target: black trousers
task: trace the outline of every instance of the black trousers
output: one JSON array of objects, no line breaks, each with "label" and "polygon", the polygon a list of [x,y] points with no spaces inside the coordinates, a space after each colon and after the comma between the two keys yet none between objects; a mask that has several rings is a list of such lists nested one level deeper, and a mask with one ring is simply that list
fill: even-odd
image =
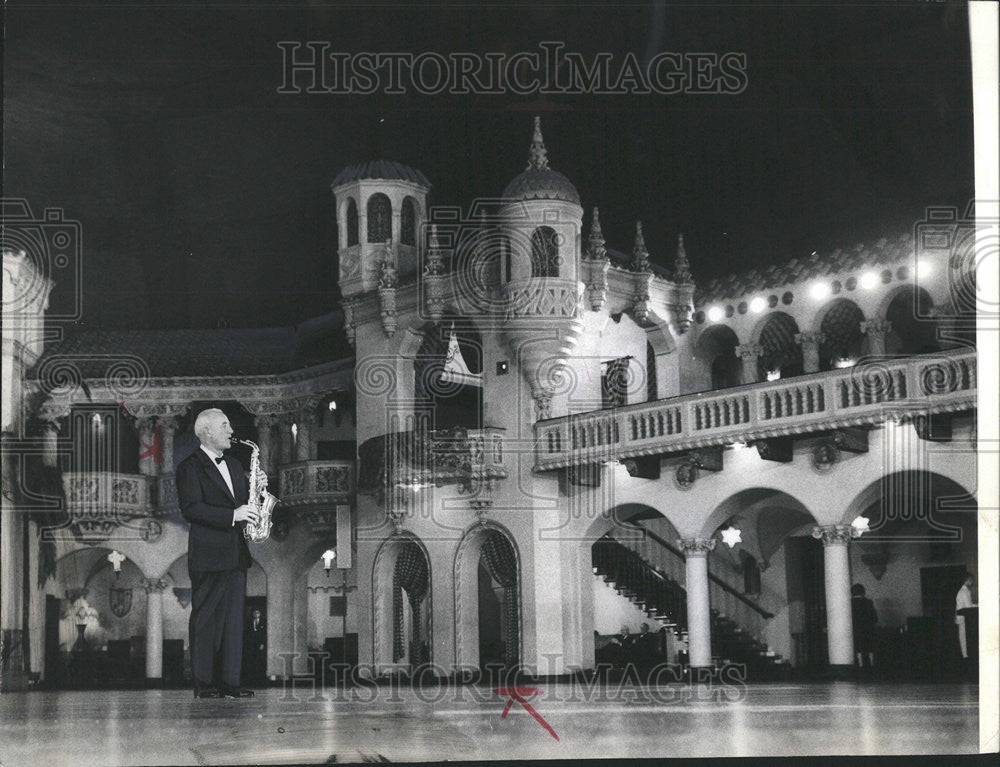
[{"label": "black trousers", "polygon": [[246,571],[241,569],[214,572],[190,572],[192,591],[192,609],[189,627],[189,641],[195,686],[208,686],[218,682],[235,687],[239,687],[243,646],[243,617],[246,587]]}]

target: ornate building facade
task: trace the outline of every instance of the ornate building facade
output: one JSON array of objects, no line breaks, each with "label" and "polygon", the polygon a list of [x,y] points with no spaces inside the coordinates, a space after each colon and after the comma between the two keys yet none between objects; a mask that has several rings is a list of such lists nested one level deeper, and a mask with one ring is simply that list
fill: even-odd
[{"label": "ornate building facade", "polygon": [[267,613],[264,669],[248,669],[276,680],[312,675],[335,660],[376,678],[425,666],[435,675],[463,675],[491,662],[547,676],[594,669],[606,636],[645,623],[660,631],[662,659],[695,670],[738,663],[756,678],[854,664],[851,584],[864,584],[879,613],[885,661],[918,630],[936,638],[928,653],[953,650],[953,599],[965,570],[976,571],[976,355],[968,263],[952,257],[957,222],[937,220],[911,234],[695,285],[682,234],[668,258],[650,258],[638,221],[629,255],[607,246],[596,206],[586,209],[570,179],[551,167],[537,117],[525,168],[499,196],[467,211],[427,206],[432,183],[418,170],[384,160],[348,167],[333,180],[342,306],[294,329],[89,332],[46,346],[42,332],[49,285],[26,254],[4,250],[2,612],[4,687],[87,684],[86,668],[107,668],[106,680],[182,681],[190,601],[185,524],[178,510],[172,470],[197,445],[190,428],[198,411],[213,405],[225,410],[238,436],[255,441],[279,505],[270,541],[254,546],[247,605]]}]

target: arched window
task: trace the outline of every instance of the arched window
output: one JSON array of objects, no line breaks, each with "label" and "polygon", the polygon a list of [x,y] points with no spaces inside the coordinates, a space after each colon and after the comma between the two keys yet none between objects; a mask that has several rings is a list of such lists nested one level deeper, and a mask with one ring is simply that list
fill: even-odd
[{"label": "arched window", "polygon": [[372,243],[384,243],[391,238],[391,204],[389,198],[384,194],[378,193],[369,198],[367,209],[367,242]]},{"label": "arched window", "polygon": [[401,244],[415,246],[416,244],[416,206],[412,197],[406,197],[402,202],[400,225],[401,223],[400,240]]},{"label": "arched window", "polygon": [[865,320],[862,311],[854,302],[846,299],[836,299],[826,310],[819,328],[823,339],[819,348],[819,358],[820,370],[831,370],[850,361],[856,362],[862,355],[862,344],[864,339],[861,329],[861,323]]},{"label": "arched window", "polygon": [[891,301],[886,311],[886,318],[891,324],[891,330],[886,339],[886,353],[891,354],[911,355],[939,351],[941,347],[937,337],[937,323],[931,316],[933,302],[926,289],[906,287],[899,291]]},{"label": "arched window", "polygon": [[557,277],[559,272],[558,247],[557,234],[552,228],[544,226],[536,229],[533,233],[531,239],[531,246],[532,277]]},{"label": "arched window", "polygon": [[357,245],[359,241],[359,225],[357,205],[352,197],[348,202],[346,228],[347,226],[347,246]]},{"label": "arched window", "polygon": [[774,312],[767,319],[760,334],[759,342],[764,351],[758,361],[758,380],[763,381],[768,380],[769,375],[777,373],[782,379],[803,374],[803,362],[802,351],[795,338],[799,331],[797,324],[792,317],[782,312]]}]

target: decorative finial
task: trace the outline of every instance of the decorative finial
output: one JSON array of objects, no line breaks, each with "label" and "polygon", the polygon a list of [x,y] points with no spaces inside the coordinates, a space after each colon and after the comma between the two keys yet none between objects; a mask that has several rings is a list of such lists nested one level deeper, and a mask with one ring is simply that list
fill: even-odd
[{"label": "decorative finial", "polygon": [[547,152],[544,145],[540,124],[540,116],[534,116],[534,130],[529,155],[528,169],[544,170],[548,168]]},{"label": "decorative finial", "polygon": [[429,243],[425,273],[429,275],[440,275],[444,273],[444,263],[437,232],[437,228],[436,224],[430,224]]},{"label": "decorative finial", "polygon": [[596,205],[593,209],[593,213],[590,232],[588,239],[588,255],[591,260],[601,260],[606,258],[605,240],[603,236],[599,219],[599,210]]},{"label": "decorative finial", "polygon": [[632,267],[634,272],[644,272],[649,271],[648,253],[644,241],[641,221],[636,221],[636,232],[633,251],[633,258]]},{"label": "decorative finial", "polygon": [[690,266],[686,254],[684,243],[684,235],[679,233],[675,263],[674,278],[675,282],[681,284],[690,284],[692,281],[692,276],[690,270]]}]

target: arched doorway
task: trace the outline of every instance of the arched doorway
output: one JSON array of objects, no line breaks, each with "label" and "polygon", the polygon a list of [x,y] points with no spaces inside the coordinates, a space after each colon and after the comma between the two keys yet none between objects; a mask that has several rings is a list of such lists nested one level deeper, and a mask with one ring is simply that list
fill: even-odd
[{"label": "arched doorway", "polygon": [[795,338],[799,331],[797,324],[791,316],[783,312],[774,312],[766,318],[761,326],[757,341],[763,349],[758,362],[758,380],[768,380],[774,377],[787,378],[803,374],[803,357],[801,348]]},{"label": "arched doorway", "polygon": [[417,537],[405,532],[400,532],[385,540],[376,554],[373,576],[374,657],[376,673],[380,675],[395,670],[413,669],[432,660],[432,611],[430,559],[425,546]]},{"label": "arched doorway", "polygon": [[517,667],[521,659],[521,595],[520,563],[516,545],[508,531],[493,522],[469,528],[459,545],[455,559],[456,629],[456,659],[459,666],[483,668],[489,662],[496,663],[508,669]]},{"label": "arched doorway", "polygon": [[824,308],[819,330],[823,339],[819,347],[819,369],[826,371],[858,361],[862,355],[864,337],[861,330],[861,324],[864,320],[864,316],[860,308],[854,302],[847,299],[837,299]]}]

